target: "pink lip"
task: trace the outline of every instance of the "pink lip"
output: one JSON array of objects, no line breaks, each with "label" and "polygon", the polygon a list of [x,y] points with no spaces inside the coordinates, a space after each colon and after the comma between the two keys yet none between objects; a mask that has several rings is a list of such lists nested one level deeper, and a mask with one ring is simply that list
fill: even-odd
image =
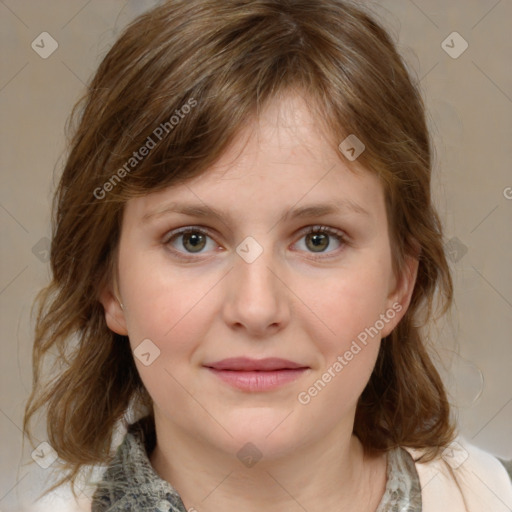
[{"label": "pink lip", "polygon": [[254,359],[243,357],[238,357],[236,358],[230,358],[212,363],[205,364],[204,366],[218,370],[247,371],[266,371],[290,369],[308,368],[305,366],[285,359],[277,358]]},{"label": "pink lip", "polygon": [[309,368],[287,360],[276,358],[270,358],[258,360],[243,358],[230,358],[210,364],[204,366],[226,383],[241,390],[253,392],[262,391],[269,391],[277,388],[298,378]]}]

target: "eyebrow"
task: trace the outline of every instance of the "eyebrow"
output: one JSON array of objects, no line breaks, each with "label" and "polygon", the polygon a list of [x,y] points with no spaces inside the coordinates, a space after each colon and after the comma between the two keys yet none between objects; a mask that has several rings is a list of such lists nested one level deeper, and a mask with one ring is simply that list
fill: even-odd
[{"label": "eyebrow", "polygon": [[[361,215],[370,216],[370,213],[359,204],[349,199],[344,199],[336,202],[330,202],[310,205],[288,209],[282,217],[282,221],[298,218],[308,218],[325,216],[331,214],[338,214],[346,212]],[[199,218],[213,218],[222,221],[226,218],[231,218],[229,213],[205,205],[171,202],[159,209],[147,213],[142,217],[143,222],[147,222],[153,219],[172,213],[176,213]]]}]

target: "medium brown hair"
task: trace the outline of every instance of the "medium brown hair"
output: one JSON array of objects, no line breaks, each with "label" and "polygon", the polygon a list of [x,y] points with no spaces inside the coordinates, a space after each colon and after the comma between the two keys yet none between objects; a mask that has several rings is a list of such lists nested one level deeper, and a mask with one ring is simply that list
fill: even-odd
[{"label": "medium brown hair", "polygon": [[[33,357],[33,390],[26,408],[24,427],[26,431],[36,411],[46,411],[48,439],[69,471],[63,481],[75,479],[81,467],[109,461],[113,431],[132,403],[145,405],[151,415],[151,400],[138,375],[127,338],[109,331],[98,293],[113,279],[124,204],[129,199],[168,187],[204,173],[220,157],[239,132],[270,101],[291,90],[301,92],[335,148],[349,134],[355,134],[367,146],[357,162],[380,177],[384,188],[395,272],[403,271],[405,258],[420,251],[418,273],[409,309],[393,332],[383,340],[374,371],[358,403],[353,430],[368,451],[384,451],[399,445],[425,449],[424,461],[430,460],[455,437],[444,385],[428,353],[419,325],[432,320],[436,295],[443,314],[452,301],[452,281],[443,248],[441,224],[431,202],[431,151],[422,98],[388,34],[372,17],[351,3],[335,0],[170,0],[143,15],[127,28],[105,57],[70,119],[76,120],[69,153],[55,197],[51,254],[52,281],[37,297],[38,310]],[[158,125],[168,129],[144,158],[127,166],[134,154],[154,136]],[[42,362],[52,359],[59,369],[50,377]],[[179,116],[179,124],[170,123],[171,116]],[[181,116],[191,100],[196,104]]]}]

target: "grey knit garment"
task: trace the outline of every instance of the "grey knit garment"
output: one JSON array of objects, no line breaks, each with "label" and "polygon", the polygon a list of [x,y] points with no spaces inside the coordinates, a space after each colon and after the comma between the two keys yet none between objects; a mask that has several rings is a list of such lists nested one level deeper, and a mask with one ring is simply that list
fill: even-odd
[{"label": "grey knit garment", "polygon": [[[153,449],[155,442],[154,434],[144,434],[148,429],[144,429],[135,423],[129,429],[112,462],[106,470],[97,486],[92,503],[92,512],[188,512],[178,493],[170,484],[159,477],[151,465],[148,455]],[[388,451],[387,480],[385,492],[376,512],[421,512],[421,488],[414,461],[409,453],[403,447]]]}]

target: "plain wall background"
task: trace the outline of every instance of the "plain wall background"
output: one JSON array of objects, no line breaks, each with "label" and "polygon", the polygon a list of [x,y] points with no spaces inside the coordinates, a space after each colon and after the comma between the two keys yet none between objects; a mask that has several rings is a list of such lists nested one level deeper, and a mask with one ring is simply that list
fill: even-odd
[{"label": "plain wall background", "polygon": [[[456,290],[455,306],[452,319],[443,321],[434,336],[445,369],[441,369],[458,410],[461,433],[472,443],[502,457],[512,459],[512,273],[511,268],[512,228],[511,116],[512,106],[511,40],[509,24],[512,17],[511,0],[430,1],[388,0],[368,3],[392,33],[411,70],[420,79],[437,150],[432,192],[444,223]],[[0,158],[1,172],[0,227],[2,232],[0,287],[2,348],[0,414],[0,510],[19,510],[23,502],[30,502],[50,473],[31,462],[28,446],[22,453],[22,413],[31,383],[31,340],[33,324],[29,316],[34,295],[50,279],[47,258],[51,194],[60,172],[65,145],[64,126],[73,105],[118,33],[133,17],[156,3],[152,1],[49,0],[44,2],[24,0],[3,0],[0,4],[2,46],[0,88],[1,136]],[[59,43],[56,51],[44,60],[30,46],[42,32],[47,32]],[[469,45],[457,59],[449,56],[440,45],[455,30]],[[453,38],[453,52],[461,49],[462,40]]]}]

